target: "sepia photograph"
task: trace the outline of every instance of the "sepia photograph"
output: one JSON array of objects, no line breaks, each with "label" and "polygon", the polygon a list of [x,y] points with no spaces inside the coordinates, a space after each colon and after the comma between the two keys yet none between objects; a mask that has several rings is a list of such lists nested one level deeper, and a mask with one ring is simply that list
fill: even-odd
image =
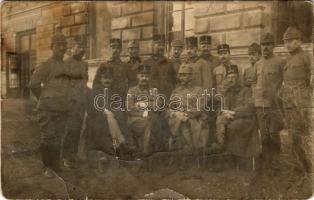
[{"label": "sepia photograph", "polygon": [[314,2],[310,0],[275,0],[253,1],[245,0],[183,1],[17,1],[5,0],[0,2],[1,57],[1,194],[3,199],[158,199],[309,199],[314,198],[314,78],[313,58]]}]

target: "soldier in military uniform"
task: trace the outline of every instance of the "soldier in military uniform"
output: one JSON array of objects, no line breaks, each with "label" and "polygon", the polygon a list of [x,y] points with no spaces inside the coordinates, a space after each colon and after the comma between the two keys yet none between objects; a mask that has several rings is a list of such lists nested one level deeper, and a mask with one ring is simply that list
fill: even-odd
[{"label": "soldier in military uniform", "polygon": [[250,88],[252,87],[252,85],[256,83],[256,72],[255,63],[260,60],[261,54],[261,49],[260,45],[256,43],[252,43],[249,47],[248,49],[248,53],[249,59],[251,66],[245,69],[243,73],[243,85]]},{"label": "soldier in military uniform", "polygon": [[72,49],[72,56],[67,60],[65,62],[67,65],[72,78],[70,81],[70,87],[67,100],[68,100],[69,114],[67,124],[67,133],[64,139],[63,148],[64,166],[69,167],[75,167],[76,165],[79,139],[80,139],[80,132],[82,125],[84,117],[85,111],[85,107],[87,91],[88,69],[88,63],[81,60],[85,53],[85,42],[83,36],[77,36],[75,39],[75,43]]},{"label": "soldier in military uniform", "polygon": [[173,65],[176,75],[177,75],[179,69],[182,63],[181,57],[181,53],[182,55],[184,45],[182,41],[180,40],[173,40],[171,43],[171,45],[172,55],[170,59]]},{"label": "soldier in military uniform", "polygon": [[208,128],[208,117],[204,109],[204,100],[202,96],[203,91],[202,88],[193,85],[191,81],[193,77],[193,70],[190,64],[183,63],[179,70],[178,77],[179,83],[176,88],[172,93],[168,113],[168,123],[171,129],[170,150],[180,150],[185,154],[190,154],[203,155],[205,152],[207,144],[209,131]]},{"label": "soldier in military uniform", "polygon": [[193,36],[185,38],[185,51],[186,57],[184,62],[189,64],[193,63],[192,64],[196,62],[198,59],[197,50],[198,52],[198,42],[197,37]]},{"label": "soldier in military uniform", "polygon": [[86,135],[86,142],[87,152],[94,151],[101,151],[107,154],[113,156],[125,156],[120,154],[122,153],[124,154],[127,152],[122,149],[126,146],[127,140],[127,117],[125,112],[118,109],[115,105],[111,104],[115,99],[111,99],[116,93],[113,89],[113,82],[114,68],[108,65],[104,65],[98,69],[93,82],[93,88],[89,92],[87,100],[87,104]]},{"label": "soldier in military uniform", "polygon": [[228,81],[228,87],[223,95],[224,95],[224,107],[217,119],[217,126],[223,126],[221,127],[217,127],[218,130],[223,130],[217,132],[217,137],[219,144],[223,146],[226,152],[232,156],[233,161],[236,166],[245,165],[242,167],[248,167],[250,164],[251,158],[259,154],[259,139],[255,116],[253,100],[252,99],[252,92],[250,88],[242,86],[239,82],[239,76],[238,67],[235,65],[230,65],[226,72],[226,81]]},{"label": "soldier in military uniform", "polygon": [[199,47],[200,53],[200,58],[202,58],[208,62],[212,70],[217,66],[221,63],[220,62],[219,59],[215,56],[211,54],[212,37],[209,35],[202,35],[204,36],[200,36],[200,49]]},{"label": "soldier in military uniform", "polygon": [[129,57],[127,63],[129,64],[128,69],[128,88],[134,87],[137,83],[137,73],[138,67],[142,61],[139,55],[140,50],[139,45],[139,41],[135,39],[133,40],[131,40],[128,44],[128,49]]},{"label": "soldier in military uniform", "polygon": [[231,65],[232,64],[230,58],[230,48],[228,44],[221,44],[217,46],[217,47],[219,58],[221,64],[219,66],[215,67],[213,71],[214,79],[214,84],[218,92],[223,92],[224,88],[228,87],[223,84],[227,84],[227,82],[224,82],[224,81],[226,77],[226,73],[228,69]]},{"label": "soldier in military uniform", "polygon": [[158,93],[165,95],[167,97],[169,97],[175,85],[176,78],[175,75],[175,71],[173,67],[171,62],[164,56],[165,44],[165,39],[164,35],[154,35],[153,40],[153,53],[152,57],[144,61],[144,63],[151,66],[151,86],[158,89]]},{"label": "soldier in military uniform", "polygon": [[60,33],[56,33],[52,38],[51,45],[52,53],[52,57],[38,66],[32,76],[29,85],[31,90],[38,100],[39,120],[41,135],[41,139],[40,148],[43,162],[46,167],[44,174],[51,178],[54,174],[53,170],[56,171],[60,170],[60,160],[61,140],[65,133],[66,124],[68,111],[66,99],[70,85],[69,78],[71,78],[67,67],[63,61],[63,58],[66,51],[66,46],[67,44],[65,36]]},{"label": "soldier in military uniform", "polygon": [[130,89],[129,88],[127,100],[128,116],[128,131],[130,135],[131,143],[135,148],[138,156],[146,154],[150,154],[156,150],[156,146],[160,142],[157,137],[160,130],[161,129],[154,127],[160,123],[157,119],[159,114],[154,108],[155,102],[153,89],[150,84],[151,74],[151,66],[146,64],[140,64],[138,68],[137,79],[138,77],[138,84]]},{"label": "soldier in military uniform", "polygon": [[261,40],[262,54],[262,58],[255,64],[256,70],[256,83],[253,89],[254,102],[258,121],[258,124],[262,139],[262,166],[260,167],[265,167],[269,166],[274,159],[280,152],[280,137],[279,133],[282,128],[282,121],[279,110],[280,104],[277,97],[279,89],[282,83],[282,70],[284,65],[284,61],[278,57],[273,54],[273,50],[275,44],[273,34],[267,33],[262,36]]},{"label": "soldier in military uniform", "polygon": [[120,58],[122,47],[121,39],[113,38],[111,39],[110,40],[110,45],[112,53],[111,58],[109,61],[102,63],[98,69],[96,70],[100,70],[101,67],[112,67],[113,69],[113,84],[112,89],[114,93],[121,96],[121,97],[125,97],[127,92],[128,86],[128,64],[122,62]]},{"label": "soldier in military uniform", "polygon": [[311,157],[313,157],[309,148],[313,148],[313,140],[311,140],[311,134],[310,130],[312,121],[311,122],[312,105],[311,103],[312,99],[311,72],[311,58],[309,54],[303,50],[301,46],[302,42],[302,35],[300,31],[293,27],[289,27],[286,31],[283,37],[285,45],[290,54],[287,59],[286,63],[283,70],[283,81],[281,90],[281,94],[283,102],[285,124],[285,128],[292,134],[293,142],[293,150],[297,159],[302,166],[299,166],[302,171],[311,172]]}]

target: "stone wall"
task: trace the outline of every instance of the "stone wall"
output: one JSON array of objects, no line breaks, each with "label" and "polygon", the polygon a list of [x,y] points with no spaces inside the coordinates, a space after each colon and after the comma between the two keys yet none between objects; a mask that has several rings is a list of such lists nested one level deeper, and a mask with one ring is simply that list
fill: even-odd
[{"label": "stone wall", "polygon": [[111,30],[112,28],[112,37],[117,38],[121,38],[123,43],[123,49],[122,56],[127,56],[127,44],[129,40],[134,39],[138,39],[140,42],[140,54],[143,56],[151,54],[152,46],[152,39],[154,30],[155,20],[155,2],[113,2],[110,8],[112,15]]}]

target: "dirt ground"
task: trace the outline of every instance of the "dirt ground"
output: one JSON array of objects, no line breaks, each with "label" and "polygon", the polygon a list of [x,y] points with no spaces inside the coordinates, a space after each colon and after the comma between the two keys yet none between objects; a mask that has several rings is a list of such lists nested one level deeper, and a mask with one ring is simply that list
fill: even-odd
[{"label": "dirt ground", "polygon": [[295,161],[290,157],[283,154],[274,167],[265,170],[251,171],[253,170],[231,168],[223,169],[212,168],[218,161],[208,154],[207,165],[200,168],[196,165],[183,169],[169,165],[169,158],[165,156],[168,160],[151,159],[150,168],[142,168],[138,165],[126,166],[112,159],[104,170],[99,170],[97,165],[93,167],[84,161],[78,169],[72,170],[64,170],[54,178],[46,178],[43,174],[43,167],[38,150],[40,137],[36,114],[32,109],[32,103],[24,100],[2,100],[2,129],[1,133],[2,151],[2,190],[5,197],[10,199],[59,198],[67,198],[82,199],[86,197],[96,199],[133,199],[144,198],[146,194],[164,188],[168,188],[191,199],[199,198],[223,199],[227,198],[238,199],[266,198],[277,199],[285,199],[290,198],[305,199],[311,196],[311,188],[310,179],[300,171],[295,170]]}]

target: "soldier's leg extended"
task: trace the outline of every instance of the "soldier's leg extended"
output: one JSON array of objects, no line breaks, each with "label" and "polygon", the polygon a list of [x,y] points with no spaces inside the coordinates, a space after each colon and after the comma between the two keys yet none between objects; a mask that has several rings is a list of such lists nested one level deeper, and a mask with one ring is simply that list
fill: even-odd
[{"label": "soldier's leg extended", "polygon": [[300,170],[310,173],[311,169],[313,168],[311,160],[313,155],[313,142],[312,138],[313,136],[310,131],[311,122],[310,115],[310,108],[305,108],[301,109],[295,108],[293,108],[289,110],[286,110],[286,115],[288,130],[292,135],[293,143],[293,151],[294,155],[298,162]]},{"label": "soldier's leg extended", "polygon": [[75,162],[78,151],[78,147],[82,125],[84,118],[84,110],[80,110],[79,108],[76,110],[74,110],[69,114],[66,125],[66,134],[64,138],[63,147],[63,157],[68,160]]},{"label": "soldier's leg extended", "polygon": [[40,147],[42,156],[42,160],[45,166],[49,168],[51,168],[55,170],[59,170],[60,164],[61,141],[65,133],[65,113],[57,112],[44,111],[40,111],[39,115],[39,119],[41,134],[41,142]]},{"label": "soldier's leg extended", "polygon": [[[256,108],[256,112],[259,130],[260,130],[262,147],[262,151],[261,155],[259,159],[259,165],[263,168],[267,168],[270,164],[272,155],[271,157],[272,152],[272,140],[275,138],[271,138],[270,128],[271,118],[271,108],[262,108],[258,107],[260,108]],[[275,134],[271,134],[275,136],[273,137],[276,137]]]}]

